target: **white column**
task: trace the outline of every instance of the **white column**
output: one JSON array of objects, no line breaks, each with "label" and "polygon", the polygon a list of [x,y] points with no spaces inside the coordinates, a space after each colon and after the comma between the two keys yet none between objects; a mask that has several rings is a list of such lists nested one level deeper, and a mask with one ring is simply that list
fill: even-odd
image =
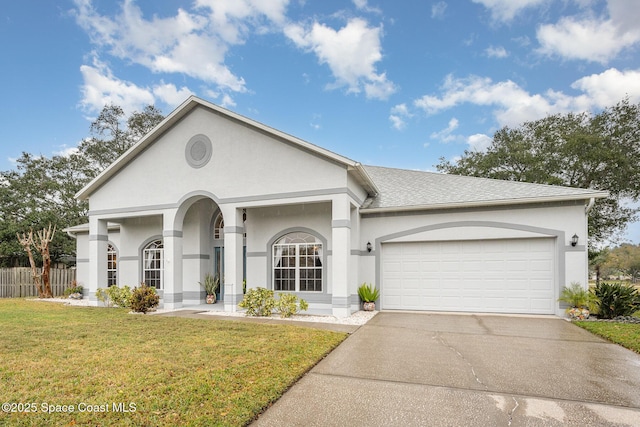
[{"label": "white column", "polygon": [[108,234],[107,221],[93,217],[89,217],[89,272],[88,295],[89,300],[97,303],[96,292],[98,288],[108,288],[107,271],[107,258]]},{"label": "white column", "polygon": [[164,255],[164,276],[162,297],[164,308],[169,309],[176,309],[182,307],[183,297],[183,266],[182,262],[183,250],[183,234],[182,229],[175,229],[175,212],[166,212],[163,216],[163,233]]},{"label": "white column", "polygon": [[331,277],[332,283],[332,312],[335,317],[346,317],[350,315],[350,296],[349,292],[350,268],[351,237],[350,204],[347,194],[336,196],[332,202],[332,273]]},{"label": "white column", "polygon": [[237,305],[243,298],[243,238],[244,234],[243,213],[241,209],[234,206],[226,207],[221,207],[224,219],[224,273],[223,288],[224,296],[223,298],[225,311],[234,312],[238,309]]}]

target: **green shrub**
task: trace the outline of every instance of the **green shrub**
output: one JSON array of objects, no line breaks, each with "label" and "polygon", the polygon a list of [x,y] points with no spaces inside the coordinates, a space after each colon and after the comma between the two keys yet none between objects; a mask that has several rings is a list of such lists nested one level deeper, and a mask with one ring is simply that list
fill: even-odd
[{"label": "green shrub", "polygon": [[279,313],[281,318],[288,318],[300,311],[306,311],[308,308],[308,303],[303,299],[299,299],[299,303],[297,296],[293,294],[283,293],[278,293],[279,298],[275,305],[275,310]]},{"label": "green shrub", "polygon": [[208,272],[205,276],[204,282],[199,282],[200,286],[204,288],[207,295],[214,295],[218,292],[219,284],[219,276],[214,277],[210,274]]},{"label": "green shrub", "polygon": [[64,294],[65,297],[69,297],[69,295],[79,293],[77,294],[82,294],[83,292],[83,287],[78,285],[76,281],[74,281],[76,280],[72,281],[69,287],[65,289]]},{"label": "green shrub", "polygon": [[98,288],[96,292],[96,296],[98,300],[102,302],[106,305],[110,307],[114,305],[119,307],[126,308],[130,307],[131,290],[129,286],[124,286],[121,288],[115,285],[109,287],[106,289]]},{"label": "green shrub", "polygon": [[246,309],[246,314],[252,316],[270,316],[277,303],[274,298],[274,292],[265,288],[259,287],[249,289],[246,293],[243,300],[239,303],[239,307]]},{"label": "green shrub", "polygon": [[586,289],[585,289],[577,282],[572,282],[570,287],[565,286],[562,291],[558,300],[558,301],[566,303],[568,306],[566,310],[567,312],[573,308],[588,309],[592,311],[597,311],[596,297]]},{"label": "green shrub", "polygon": [[131,294],[130,299],[130,306],[133,311],[145,313],[157,307],[159,303],[159,295],[157,295],[154,287],[147,286],[143,282],[140,286],[135,288]]},{"label": "green shrub", "polygon": [[358,294],[361,300],[365,302],[374,302],[378,299],[379,295],[379,289],[378,289],[371,285],[364,282],[358,289]]},{"label": "green shrub", "polygon": [[627,316],[632,315],[638,309],[640,304],[638,292],[633,286],[624,285],[617,283],[611,283],[601,282],[594,288],[593,293],[597,299],[598,311],[599,317],[609,319],[619,316]]}]

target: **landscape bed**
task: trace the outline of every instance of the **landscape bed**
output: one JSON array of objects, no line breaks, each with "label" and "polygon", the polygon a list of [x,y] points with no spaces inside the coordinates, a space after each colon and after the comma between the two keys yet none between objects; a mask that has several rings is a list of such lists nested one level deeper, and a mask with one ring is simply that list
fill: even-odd
[{"label": "landscape bed", "polygon": [[277,399],[298,379],[344,339],[347,334],[285,325],[273,325],[128,314],[126,309],[66,306],[19,299],[2,299],[0,305],[0,346],[3,350],[0,368],[3,410],[0,414],[0,424],[17,425],[246,425]]}]

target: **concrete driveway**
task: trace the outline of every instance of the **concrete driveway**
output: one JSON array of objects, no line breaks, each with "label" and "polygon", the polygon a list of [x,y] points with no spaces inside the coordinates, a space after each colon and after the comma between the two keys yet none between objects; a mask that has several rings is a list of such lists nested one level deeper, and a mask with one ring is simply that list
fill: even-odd
[{"label": "concrete driveway", "polygon": [[399,426],[640,426],[640,355],[605,341],[559,318],[516,316],[381,312],[366,325],[361,327],[298,382],[253,424],[257,426],[354,426],[358,425]]}]

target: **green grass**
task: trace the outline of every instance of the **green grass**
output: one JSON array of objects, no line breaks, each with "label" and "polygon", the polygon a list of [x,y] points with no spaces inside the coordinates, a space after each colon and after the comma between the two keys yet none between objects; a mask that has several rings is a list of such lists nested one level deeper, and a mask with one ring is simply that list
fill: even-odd
[{"label": "green grass", "polygon": [[640,354],[640,324],[629,324],[613,322],[588,322],[576,321],[575,324],[587,330],[612,342],[623,346]]},{"label": "green grass", "polygon": [[[53,303],[14,299],[1,299],[0,304],[0,402],[33,403],[36,413],[0,413],[0,425],[25,426],[54,425],[130,426],[201,425],[245,425],[281,396],[292,384],[345,338],[345,334],[285,325],[281,326],[214,320],[204,320],[129,314],[121,309],[71,307]],[[74,405],[74,413],[44,413],[48,405]],[[114,404],[135,405],[135,412],[114,412]],[[94,405],[97,410],[108,408],[109,412],[81,412],[80,404]]]}]

